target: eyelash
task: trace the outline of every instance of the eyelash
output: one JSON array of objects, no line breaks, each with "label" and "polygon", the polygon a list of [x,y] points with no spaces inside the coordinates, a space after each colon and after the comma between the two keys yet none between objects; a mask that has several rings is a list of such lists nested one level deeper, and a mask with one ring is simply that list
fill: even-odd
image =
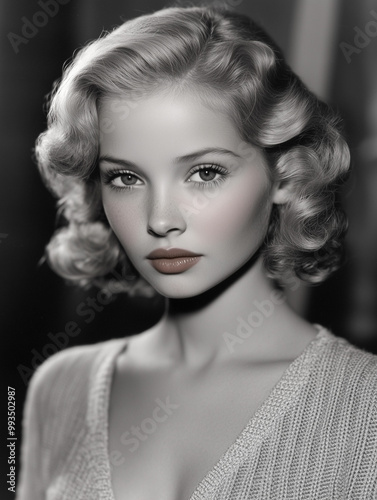
[{"label": "eyelash", "polygon": [[[205,182],[192,181],[188,180],[192,185],[200,189],[206,189],[214,187],[225,181],[229,173],[226,169],[216,164],[203,164],[201,165],[195,166],[188,176],[191,177],[196,173],[202,171],[209,170],[218,174],[222,176],[218,178],[211,181]],[[141,180],[137,175],[130,171],[126,170],[117,170],[113,169],[102,173],[102,182],[107,185],[113,190],[118,191],[131,190],[135,188],[135,185],[116,186],[112,183],[115,179],[124,175],[131,175],[137,179]]]}]

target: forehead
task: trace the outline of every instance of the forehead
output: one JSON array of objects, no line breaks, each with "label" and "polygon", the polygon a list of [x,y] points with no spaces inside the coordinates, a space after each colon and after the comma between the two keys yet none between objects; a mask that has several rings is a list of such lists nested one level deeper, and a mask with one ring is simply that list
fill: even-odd
[{"label": "forehead", "polygon": [[124,153],[141,155],[161,151],[170,150],[172,154],[180,155],[186,153],[188,149],[212,146],[234,149],[238,149],[245,144],[241,138],[232,120],[221,105],[215,109],[206,104],[193,92],[167,93],[163,91],[135,100],[119,97],[107,98],[102,101],[99,109],[100,143],[101,153]]}]

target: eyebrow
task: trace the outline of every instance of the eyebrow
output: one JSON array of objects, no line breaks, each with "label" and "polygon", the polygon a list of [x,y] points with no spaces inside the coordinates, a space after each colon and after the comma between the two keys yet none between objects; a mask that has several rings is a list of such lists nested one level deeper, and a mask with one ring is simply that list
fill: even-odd
[{"label": "eyebrow", "polygon": [[[233,152],[233,151],[222,148],[205,148],[198,151],[181,156],[176,158],[174,161],[175,164],[186,163],[190,161],[194,161],[199,158],[208,154],[213,153],[224,155],[228,155],[237,158],[241,158],[241,156]],[[126,167],[137,168],[137,165],[131,161],[119,159],[108,155],[104,155],[99,157],[99,162],[105,162],[112,163]]]},{"label": "eyebrow", "polygon": [[195,160],[207,154],[214,153],[216,153],[222,155],[230,155],[237,158],[241,158],[242,157],[235,153],[233,151],[222,148],[214,148],[208,147],[210,148],[205,148],[195,152],[185,155],[179,157],[174,160],[174,163],[182,163]]}]

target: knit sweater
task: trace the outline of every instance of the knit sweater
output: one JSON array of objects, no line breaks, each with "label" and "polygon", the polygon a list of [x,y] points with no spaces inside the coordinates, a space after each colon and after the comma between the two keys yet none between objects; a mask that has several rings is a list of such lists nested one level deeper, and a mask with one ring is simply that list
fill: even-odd
[{"label": "knit sweater", "polygon": [[[309,500],[377,500],[377,356],[364,352],[323,328],[299,356],[292,362],[279,381],[236,439],[210,471],[203,471],[203,477],[190,498],[176,500],[243,500],[247,499],[280,500],[286,499]],[[30,383],[24,412],[21,472],[16,495],[16,500],[114,500],[111,483],[110,465],[107,447],[108,437],[108,408],[111,384],[116,358],[127,346],[128,338],[102,342],[94,345],[69,348],[54,355],[38,368]]]}]

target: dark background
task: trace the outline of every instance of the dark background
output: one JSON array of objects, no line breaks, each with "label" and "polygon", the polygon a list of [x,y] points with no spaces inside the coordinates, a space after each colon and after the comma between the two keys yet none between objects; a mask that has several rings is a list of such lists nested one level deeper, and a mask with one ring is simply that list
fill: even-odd
[{"label": "dark background", "polygon": [[[55,201],[42,184],[32,159],[34,140],[45,127],[44,96],[51,90],[52,82],[60,76],[63,64],[77,48],[125,20],[166,6],[165,1],[65,0],[60,4],[52,0],[2,0],[0,7],[0,103],[1,128],[0,237],[0,296],[3,381],[3,415],[6,415],[6,390],[9,385],[16,389],[18,452],[20,448],[22,410],[28,380],[35,365],[60,348],[52,343],[51,336],[65,331],[70,322],[75,322],[81,331],[77,336],[69,338],[68,346],[90,343],[131,334],[142,330],[154,323],[161,314],[162,300],[119,296],[110,304],[103,306],[98,302],[97,290],[82,291],[67,285],[44,265],[38,265],[55,225]],[[325,283],[310,290],[304,287],[290,297],[292,305],[311,321],[325,325],[335,333],[370,351],[377,352],[377,195],[377,2],[368,0],[228,0],[228,4],[238,11],[249,15],[262,24],[283,49],[290,64],[310,87],[341,112],[352,152],[353,174],[342,195],[343,203],[350,216],[350,228],[347,238],[348,257],[345,266]],[[90,315],[78,316],[77,307],[91,298],[98,304]],[[4,436],[1,457],[8,473],[5,417],[3,421]],[[13,498],[8,491],[4,472],[0,488],[1,498]],[[40,15],[42,4],[50,6],[50,14]],[[27,38],[21,32],[29,22],[35,27],[28,27]]]}]

